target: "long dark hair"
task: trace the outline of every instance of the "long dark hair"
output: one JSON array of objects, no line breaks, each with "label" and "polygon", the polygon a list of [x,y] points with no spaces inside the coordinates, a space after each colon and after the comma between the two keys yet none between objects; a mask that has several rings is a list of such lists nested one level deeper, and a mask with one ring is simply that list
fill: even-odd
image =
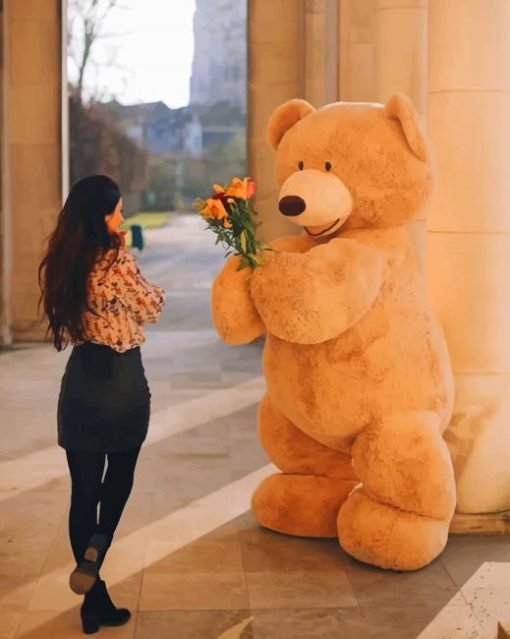
[{"label": "long dark hair", "polygon": [[87,300],[87,284],[89,275],[100,252],[114,248],[119,249],[120,241],[116,234],[109,234],[104,217],[114,211],[121,197],[118,185],[109,177],[102,175],[94,175],[81,180],[74,185],[58,217],[56,228],[48,240],[48,250],[40,265],[38,273],[41,296],[39,302],[39,309],[43,304],[44,312],[49,322],[47,334],[52,333],[54,346],[60,352],[72,341],[82,340],[84,331],[83,312],[90,309]]}]

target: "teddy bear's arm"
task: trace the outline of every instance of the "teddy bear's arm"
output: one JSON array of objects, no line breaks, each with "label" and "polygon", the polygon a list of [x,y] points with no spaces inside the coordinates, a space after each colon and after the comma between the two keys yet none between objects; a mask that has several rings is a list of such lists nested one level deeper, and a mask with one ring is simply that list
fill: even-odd
[{"label": "teddy bear's arm", "polygon": [[[212,308],[213,320],[219,335],[226,342],[234,345],[248,343],[254,340],[265,332],[265,326],[258,313],[252,301],[249,286],[249,279],[252,274],[251,269],[247,268],[238,271],[239,257],[231,257],[217,277],[213,285],[212,296]],[[305,236],[298,236],[294,235],[282,237],[269,244],[274,251],[283,251],[297,253],[302,253],[313,247],[314,243]]]},{"label": "teddy bear's arm", "polygon": [[268,331],[280,338],[293,343],[308,344],[320,343],[336,337],[350,328],[363,317],[373,304],[383,284],[387,260],[385,252],[380,248],[357,240],[341,238],[315,247],[304,253],[270,253],[264,266],[255,270],[250,281],[251,294],[256,308]]},{"label": "teddy bear's arm", "polygon": [[239,257],[231,257],[227,262],[214,281],[212,289],[212,311],[213,321],[219,335],[226,343],[235,345],[248,343],[265,333],[265,326],[252,301],[249,286],[249,279],[252,273],[250,268],[238,269]]}]

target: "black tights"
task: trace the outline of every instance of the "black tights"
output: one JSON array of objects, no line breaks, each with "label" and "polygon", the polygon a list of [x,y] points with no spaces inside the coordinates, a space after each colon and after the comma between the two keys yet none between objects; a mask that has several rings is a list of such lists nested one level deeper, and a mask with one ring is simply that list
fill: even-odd
[{"label": "black tights", "polygon": [[[71,477],[71,502],[69,514],[69,532],[72,549],[77,564],[81,562],[91,536],[95,533],[106,534],[109,548],[116,528],[119,522],[133,485],[134,474],[140,447],[125,451],[105,453],[98,453],[66,450],[67,459]],[[106,456],[108,460],[107,470],[102,482]],[[96,511],[100,503],[99,518]],[[104,554],[99,564],[101,565],[104,558]]]}]

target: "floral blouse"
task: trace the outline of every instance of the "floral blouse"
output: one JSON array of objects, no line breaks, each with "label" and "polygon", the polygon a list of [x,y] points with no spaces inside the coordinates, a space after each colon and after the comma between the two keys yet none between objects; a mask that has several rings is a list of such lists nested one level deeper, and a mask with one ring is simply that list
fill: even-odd
[{"label": "floral blouse", "polygon": [[116,260],[111,263],[115,255],[115,249],[106,252],[96,263],[89,277],[88,286],[88,304],[97,314],[87,310],[84,317],[85,331],[83,336],[85,340],[106,345],[119,352],[123,352],[141,344],[145,341],[143,324],[147,322],[156,322],[161,313],[165,298],[163,289],[148,282],[142,275],[134,256],[126,250],[121,248]]}]

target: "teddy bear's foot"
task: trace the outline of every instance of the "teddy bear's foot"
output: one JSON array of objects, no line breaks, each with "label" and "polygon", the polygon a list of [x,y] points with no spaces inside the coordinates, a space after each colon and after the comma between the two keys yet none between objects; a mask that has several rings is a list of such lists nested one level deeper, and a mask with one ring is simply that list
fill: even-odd
[{"label": "teddy bear's foot", "polygon": [[252,511],[259,524],[267,528],[283,533],[299,536],[322,537],[337,537],[337,527],[336,523],[339,509],[357,483],[356,481],[332,479],[327,477],[304,475],[276,474],[265,479],[258,487],[252,498]]},{"label": "teddy bear's foot", "polygon": [[415,514],[375,501],[359,486],[351,494],[341,508],[338,518],[338,533],[340,544],[345,551],[358,560],[384,568],[405,571],[414,570],[424,567],[440,554],[446,545],[450,518],[438,520]]}]

